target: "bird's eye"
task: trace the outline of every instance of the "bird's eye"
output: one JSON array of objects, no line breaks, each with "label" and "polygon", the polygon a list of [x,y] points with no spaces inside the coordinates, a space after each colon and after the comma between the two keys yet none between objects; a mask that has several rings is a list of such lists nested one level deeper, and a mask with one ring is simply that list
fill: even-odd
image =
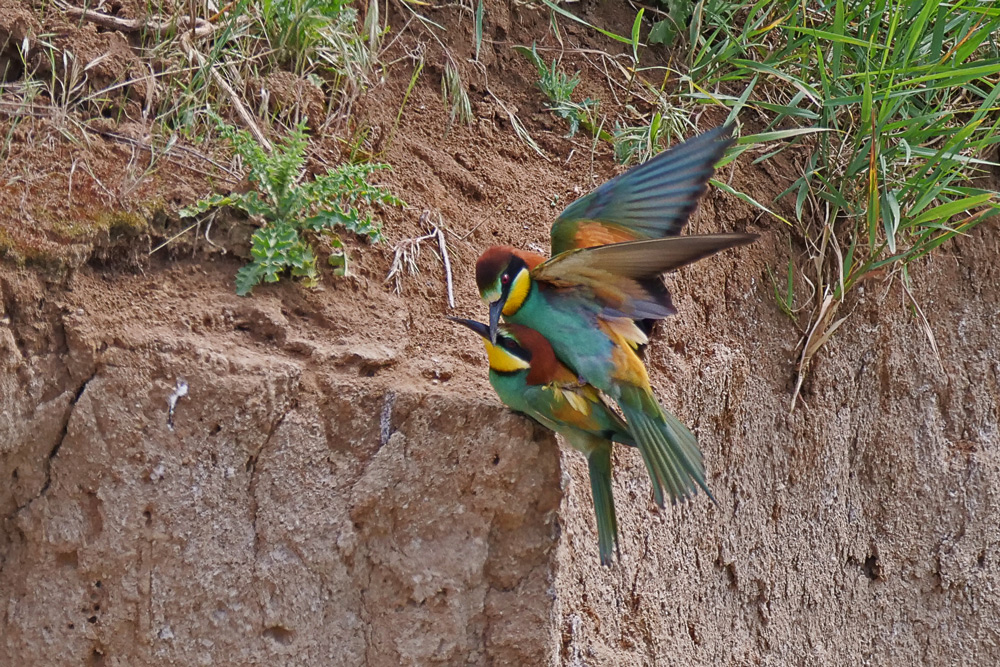
[{"label": "bird's eye", "polygon": [[510,275],[506,273],[502,275],[501,280],[502,285],[506,285],[510,283]]}]

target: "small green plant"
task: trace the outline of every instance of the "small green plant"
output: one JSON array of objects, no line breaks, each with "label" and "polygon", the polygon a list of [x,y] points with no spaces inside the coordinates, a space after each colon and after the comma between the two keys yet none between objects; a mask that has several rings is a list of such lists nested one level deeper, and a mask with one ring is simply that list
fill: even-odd
[{"label": "small green plant", "polygon": [[628,125],[616,121],[613,133],[613,147],[616,160],[621,164],[640,163],[649,159],[664,148],[664,144],[670,140],[683,140],[686,128],[686,124],[676,109],[669,108],[662,111],[654,112],[647,123],[636,125]]},{"label": "small green plant", "polygon": [[776,303],[783,314],[790,318],[793,322],[797,321],[794,305],[794,263],[789,259],[787,266],[787,278],[784,285],[781,284],[778,277],[768,264],[767,268],[767,272],[772,284],[773,293]]},{"label": "small green plant", "polygon": [[181,211],[181,216],[193,216],[221,206],[230,206],[262,221],[261,227],[254,232],[251,242],[251,262],[237,271],[236,292],[246,296],[260,282],[277,282],[283,273],[303,279],[307,285],[314,285],[318,278],[315,240],[325,238],[334,249],[328,262],[342,273],[347,269],[341,241],[334,230],[341,227],[374,243],[382,240],[380,227],[369,210],[362,213],[357,206],[405,205],[387,189],[368,182],[369,177],[377,171],[390,168],[384,164],[344,164],[306,181],[305,156],[307,140],[304,122],[298,125],[276,145],[273,153],[267,154],[248,132],[237,129],[219,120],[219,132],[249,168],[248,180],[256,188],[246,193],[217,194],[201,200]]},{"label": "small green plant", "polygon": [[682,35],[684,27],[691,23],[691,16],[695,6],[694,0],[657,0],[657,4],[662,8],[658,15],[659,19],[654,21],[648,36],[649,43],[669,46],[673,45],[678,36]]},{"label": "small green plant", "polygon": [[473,115],[469,98],[461,79],[460,74],[455,64],[449,60],[445,66],[441,82],[442,97],[446,105],[450,109],[448,131],[457,122],[467,125],[471,124],[473,120]]},{"label": "small green plant", "polygon": [[339,71],[347,71],[367,62],[367,54],[362,36],[356,30],[357,12],[351,5],[351,0],[265,0],[259,4],[258,19],[262,28],[261,33],[267,40],[279,61],[290,65],[298,73],[307,73],[323,63]]},{"label": "small green plant", "polygon": [[[571,76],[560,70],[558,61],[553,61],[548,67],[537,53],[535,45],[530,48],[519,46],[514,47],[516,51],[525,57],[536,67],[539,78],[537,85],[550,101],[545,107],[553,114],[567,121],[569,125],[569,132],[567,136],[572,137],[577,133],[581,125],[590,131],[594,131],[593,118],[599,101],[588,98],[578,103],[572,101],[572,94],[580,83],[579,72]],[[602,133],[602,138],[610,138],[606,133]]]}]

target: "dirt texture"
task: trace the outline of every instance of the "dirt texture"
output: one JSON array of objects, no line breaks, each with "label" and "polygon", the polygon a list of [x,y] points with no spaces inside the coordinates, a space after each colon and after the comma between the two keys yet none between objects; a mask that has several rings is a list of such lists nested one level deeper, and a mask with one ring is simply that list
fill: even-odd
[{"label": "dirt texture", "polygon": [[657,516],[651,513],[639,462],[628,458],[632,475],[617,476],[616,495],[632,501],[620,517],[625,538],[621,568],[600,571],[587,561],[590,530],[585,465],[568,456],[572,482],[563,501],[564,532],[557,583],[563,662],[570,664],[673,664],[675,660],[699,664],[992,664],[997,660],[998,562],[1000,475],[998,417],[1000,333],[994,323],[1000,274],[990,257],[998,250],[997,227],[991,224],[921,267],[913,294],[925,310],[942,353],[939,365],[916,317],[905,313],[900,288],[871,283],[854,306],[853,325],[830,345],[810,379],[806,405],[787,415],[796,339],[775,312],[763,282],[736,278],[723,262],[688,272],[678,310],[651,353],[662,395],[695,430],[709,462],[710,482],[720,505],[701,502]]},{"label": "dirt texture", "polygon": [[[0,475],[13,482],[0,498],[4,521],[0,590],[5,591],[3,662],[7,664],[79,664],[111,658],[126,664],[274,663],[293,658],[311,664],[406,664],[531,661],[525,649],[552,641],[550,586],[559,494],[558,452],[546,431],[482,398],[418,390],[379,372],[394,357],[391,348],[297,343],[290,339],[284,355],[252,340],[290,329],[276,305],[225,297],[238,309],[216,311],[231,331],[248,330],[242,345],[227,336],[184,334],[178,322],[194,316],[202,326],[209,315],[183,307],[189,300],[161,276],[123,281],[110,294],[104,281],[81,278],[55,309],[55,327],[35,319],[28,304],[43,286],[27,278],[5,276],[6,315],[15,325],[3,328],[4,448]],[[170,415],[169,398],[181,377],[190,389]],[[112,325],[100,311],[122,313]],[[190,271],[170,271],[176,280]]]},{"label": "dirt texture", "polygon": [[[448,314],[485,318],[471,271],[481,249],[500,242],[546,251],[550,221],[564,205],[620,170],[603,145],[592,159],[590,138],[572,137],[542,107],[531,66],[508,48],[547,31],[548,15],[519,3],[488,2],[482,66],[472,65],[471,17],[453,7],[426,11],[443,25],[469,90],[475,121],[448,129],[434,50],[395,128],[412,70],[400,65],[357,101],[350,124],[371,128],[369,148],[395,167],[385,178],[410,206],[383,212],[388,243],[373,247],[349,238],[350,276],[323,274],[316,290],[286,281],[239,299],[232,286],[250,228],[237,217],[149,252],[187,227],[175,208],[239,182],[200,158],[216,148],[190,145],[147,173],[135,142],[147,137],[139,97],[124,91],[120,123],[90,118],[85,143],[71,141],[57,117],[0,118],[0,133],[12,136],[0,189],[0,381],[0,665],[277,664],[346,665],[997,664],[1000,660],[1000,414],[998,223],[992,220],[913,268],[913,292],[941,349],[937,358],[898,281],[870,280],[844,307],[852,316],[816,360],[795,413],[788,414],[801,333],[776,307],[768,270],[803,252],[787,227],[723,192],[712,190],[690,224],[691,232],[753,231],[762,240],[669,276],[678,315],[661,326],[646,355],[658,396],[699,436],[717,506],[705,498],[661,511],[653,504],[642,460],[634,450],[616,450],[614,488],[622,536],[621,559],[601,569],[585,462],[542,428],[502,407],[488,385],[484,350],[470,333],[444,320]],[[457,308],[448,308],[443,268],[431,244],[423,247],[419,272],[386,283],[395,243],[427,232],[417,220],[425,209],[446,228]],[[754,166],[747,155],[719,176],[761,201],[772,202],[795,163]],[[260,83],[275,114],[300,101],[310,117],[324,113],[312,85],[275,72]],[[588,19],[625,34],[633,10],[583,2]],[[22,14],[0,36],[42,30],[59,19],[8,0]],[[341,143],[318,138],[309,165],[315,172],[340,159]],[[546,154],[543,158],[515,138],[507,111],[515,110]],[[60,39],[118,46],[114,34],[71,27]],[[566,25],[567,43],[621,51],[579,26]],[[585,73],[580,93],[610,100],[608,82]],[[695,120],[702,131],[722,122],[726,112],[710,110]],[[135,67],[126,48],[111,73],[112,80]],[[584,67],[586,52],[566,51],[565,68]],[[140,6],[125,2],[121,15],[140,16]]]}]

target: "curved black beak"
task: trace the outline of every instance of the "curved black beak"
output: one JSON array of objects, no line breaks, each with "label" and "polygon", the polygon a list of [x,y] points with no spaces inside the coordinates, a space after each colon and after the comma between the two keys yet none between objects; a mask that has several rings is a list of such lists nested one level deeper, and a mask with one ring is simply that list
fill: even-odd
[{"label": "curved black beak", "polygon": [[505,298],[502,298],[490,303],[489,314],[490,314],[489,323],[489,336],[491,344],[496,344],[498,330],[500,319],[505,302]]},{"label": "curved black beak", "polygon": [[462,325],[477,333],[485,339],[490,340],[490,332],[489,327],[485,324],[474,320],[452,317],[448,316],[447,319]]}]

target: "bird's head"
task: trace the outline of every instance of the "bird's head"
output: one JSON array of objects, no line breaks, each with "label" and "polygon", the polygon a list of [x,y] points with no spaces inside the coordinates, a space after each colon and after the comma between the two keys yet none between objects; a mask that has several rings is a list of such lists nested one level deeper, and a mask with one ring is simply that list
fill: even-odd
[{"label": "bird's head", "polygon": [[487,353],[491,370],[504,374],[513,373],[530,369],[532,356],[531,352],[520,344],[514,334],[505,327],[499,329],[493,337],[487,325],[477,321],[459,318],[447,318],[470,329],[482,337]]},{"label": "bird's head", "polygon": [[508,246],[495,246],[486,250],[477,261],[476,270],[476,280],[481,297],[490,304],[489,338],[492,343],[497,343],[497,331],[501,314],[512,315],[521,307],[530,292],[531,284],[530,270],[545,259],[540,255],[517,250]]}]

